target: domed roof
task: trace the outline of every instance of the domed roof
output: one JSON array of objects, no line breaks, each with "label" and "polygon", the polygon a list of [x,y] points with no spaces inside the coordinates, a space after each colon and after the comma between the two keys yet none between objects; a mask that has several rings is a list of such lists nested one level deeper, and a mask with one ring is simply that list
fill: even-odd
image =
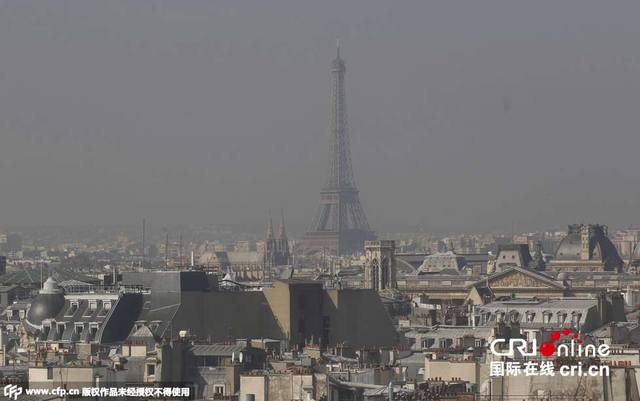
[{"label": "domed roof", "polygon": [[605,227],[601,225],[591,225],[576,224],[569,225],[567,234],[560,243],[556,251],[555,260],[566,260],[570,261],[577,260],[581,260],[583,234],[585,234],[585,240],[588,240],[589,256],[588,260],[599,261],[604,263],[605,270],[614,270],[624,264],[614,245],[607,236]]},{"label": "domed roof", "polygon": [[41,325],[43,320],[55,317],[62,309],[65,303],[64,293],[63,289],[59,287],[57,281],[50,277],[45,282],[41,291],[40,289],[39,295],[35,297],[30,306],[27,316],[27,322],[32,326],[37,327]]},{"label": "domed roof", "polygon": [[57,281],[52,277],[50,277],[44,282],[43,287],[39,292],[41,294],[61,294],[63,293],[63,289],[59,286]]}]

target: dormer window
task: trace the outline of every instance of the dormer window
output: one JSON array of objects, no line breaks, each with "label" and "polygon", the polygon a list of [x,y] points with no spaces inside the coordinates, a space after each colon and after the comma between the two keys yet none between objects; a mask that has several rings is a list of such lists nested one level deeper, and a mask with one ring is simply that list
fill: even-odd
[{"label": "dormer window", "polygon": [[529,323],[533,323],[535,318],[535,312],[531,311],[527,311],[526,314],[526,322]]},{"label": "dormer window", "polygon": [[561,325],[565,324],[566,320],[567,314],[566,312],[559,312],[557,315],[557,320],[559,325]]},{"label": "dormer window", "polygon": [[51,329],[51,325],[50,323],[48,324],[44,324],[43,327],[43,333],[45,338],[47,338]]},{"label": "dormer window", "polygon": [[582,313],[581,313],[574,311],[571,314],[571,324],[575,326],[580,324],[581,316],[582,318]]},{"label": "dormer window", "polygon": [[96,323],[91,323],[89,329],[89,340],[92,341],[94,340],[99,328],[98,324]]},{"label": "dormer window", "polygon": [[61,338],[65,330],[65,323],[58,323],[57,326],[57,333],[56,333],[58,338]]},{"label": "dormer window", "polygon": [[79,305],[78,301],[72,301],[70,302],[70,306],[69,308],[65,314],[67,316],[71,316],[75,314],[79,307]]}]

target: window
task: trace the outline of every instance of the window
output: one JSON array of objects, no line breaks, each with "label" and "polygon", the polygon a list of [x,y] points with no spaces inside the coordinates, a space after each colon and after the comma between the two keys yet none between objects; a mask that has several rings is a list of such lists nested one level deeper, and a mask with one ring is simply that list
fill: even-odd
[{"label": "window", "polygon": [[557,320],[559,325],[563,325],[564,324],[566,320],[567,314],[566,312],[561,312],[557,314]]},{"label": "window", "polygon": [[94,340],[99,328],[98,325],[99,324],[91,323],[89,330],[90,330],[89,335],[89,340]]},{"label": "window", "polygon": [[71,316],[75,314],[75,313],[78,309],[78,302],[76,301],[72,301],[69,308],[65,314],[67,316]]},{"label": "window", "polygon": [[147,375],[150,376],[155,375],[155,371],[156,367],[155,364],[148,364],[147,367]]},{"label": "window", "polygon": [[58,338],[62,336],[65,330],[65,324],[63,323],[58,323],[57,326],[57,332]]},{"label": "window", "polygon": [[51,367],[47,367],[47,380],[53,380],[53,368]]},{"label": "window", "polygon": [[483,324],[486,324],[491,321],[492,317],[491,313],[489,312],[485,312],[487,313],[483,313],[483,320],[484,318]]},{"label": "window", "polygon": [[533,323],[535,318],[535,312],[531,311],[528,311],[526,314],[526,319],[527,323]]},{"label": "window", "polygon": [[214,385],[214,395],[224,395],[224,385]]},{"label": "window", "polygon": [[92,314],[96,312],[98,305],[98,301],[94,300],[90,300],[88,303],[88,306],[84,312],[84,316],[89,316],[94,315]]}]

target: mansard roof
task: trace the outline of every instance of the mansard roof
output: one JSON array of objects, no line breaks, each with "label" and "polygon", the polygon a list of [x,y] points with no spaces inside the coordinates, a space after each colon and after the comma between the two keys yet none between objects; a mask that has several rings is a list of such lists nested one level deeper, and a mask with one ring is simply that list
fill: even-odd
[{"label": "mansard roof", "polygon": [[568,233],[561,241],[556,251],[554,260],[563,261],[576,261],[581,259],[582,242],[582,234],[583,230],[588,230],[589,252],[589,260],[599,261],[604,263],[605,270],[613,270],[623,265],[623,262],[619,255],[615,246],[608,237],[606,227],[601,225],[591,225],[573,224],[568,226]]},{"label": "mansard roof", "polygon": [[[561,282],[556,281],[553,277],[544,273],[530,269],[516,266],[514,266],[477,281],[469,286],[467,288],[478,287],[496,287],[491,284],[497,284],[506,278],[514,276],[520,276],[521,278],[518,283],[513,284],[514,288],[520,288],[533,286],[538,287],[546,287],[560,289],[565,289]],[[531,285],[534,283],[538,283],[540,284]]]}]

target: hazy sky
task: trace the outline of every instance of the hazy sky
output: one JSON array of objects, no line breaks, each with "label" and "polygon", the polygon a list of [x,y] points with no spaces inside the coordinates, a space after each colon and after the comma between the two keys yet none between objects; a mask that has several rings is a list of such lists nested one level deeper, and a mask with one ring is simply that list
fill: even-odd
[{"label": "hazy sky", "polygon": [[314,214],[327,165],[329,68],[339,36],[347,69],[347,98],[354,170],[364,207],[374,230],[418,226],[431,230],[481,230],[559,226],[574,222],[599,222],[615,226],[640,225],[640,2],[591,0],[417,1],[362,0],[354,1],[172,1],[54,1],[0,0],[0,225],[64,225],[125,224],[146,217],[152,224],[213,223],[263,224],[268,210],[284,210],[295,233],[304,229]]}]

